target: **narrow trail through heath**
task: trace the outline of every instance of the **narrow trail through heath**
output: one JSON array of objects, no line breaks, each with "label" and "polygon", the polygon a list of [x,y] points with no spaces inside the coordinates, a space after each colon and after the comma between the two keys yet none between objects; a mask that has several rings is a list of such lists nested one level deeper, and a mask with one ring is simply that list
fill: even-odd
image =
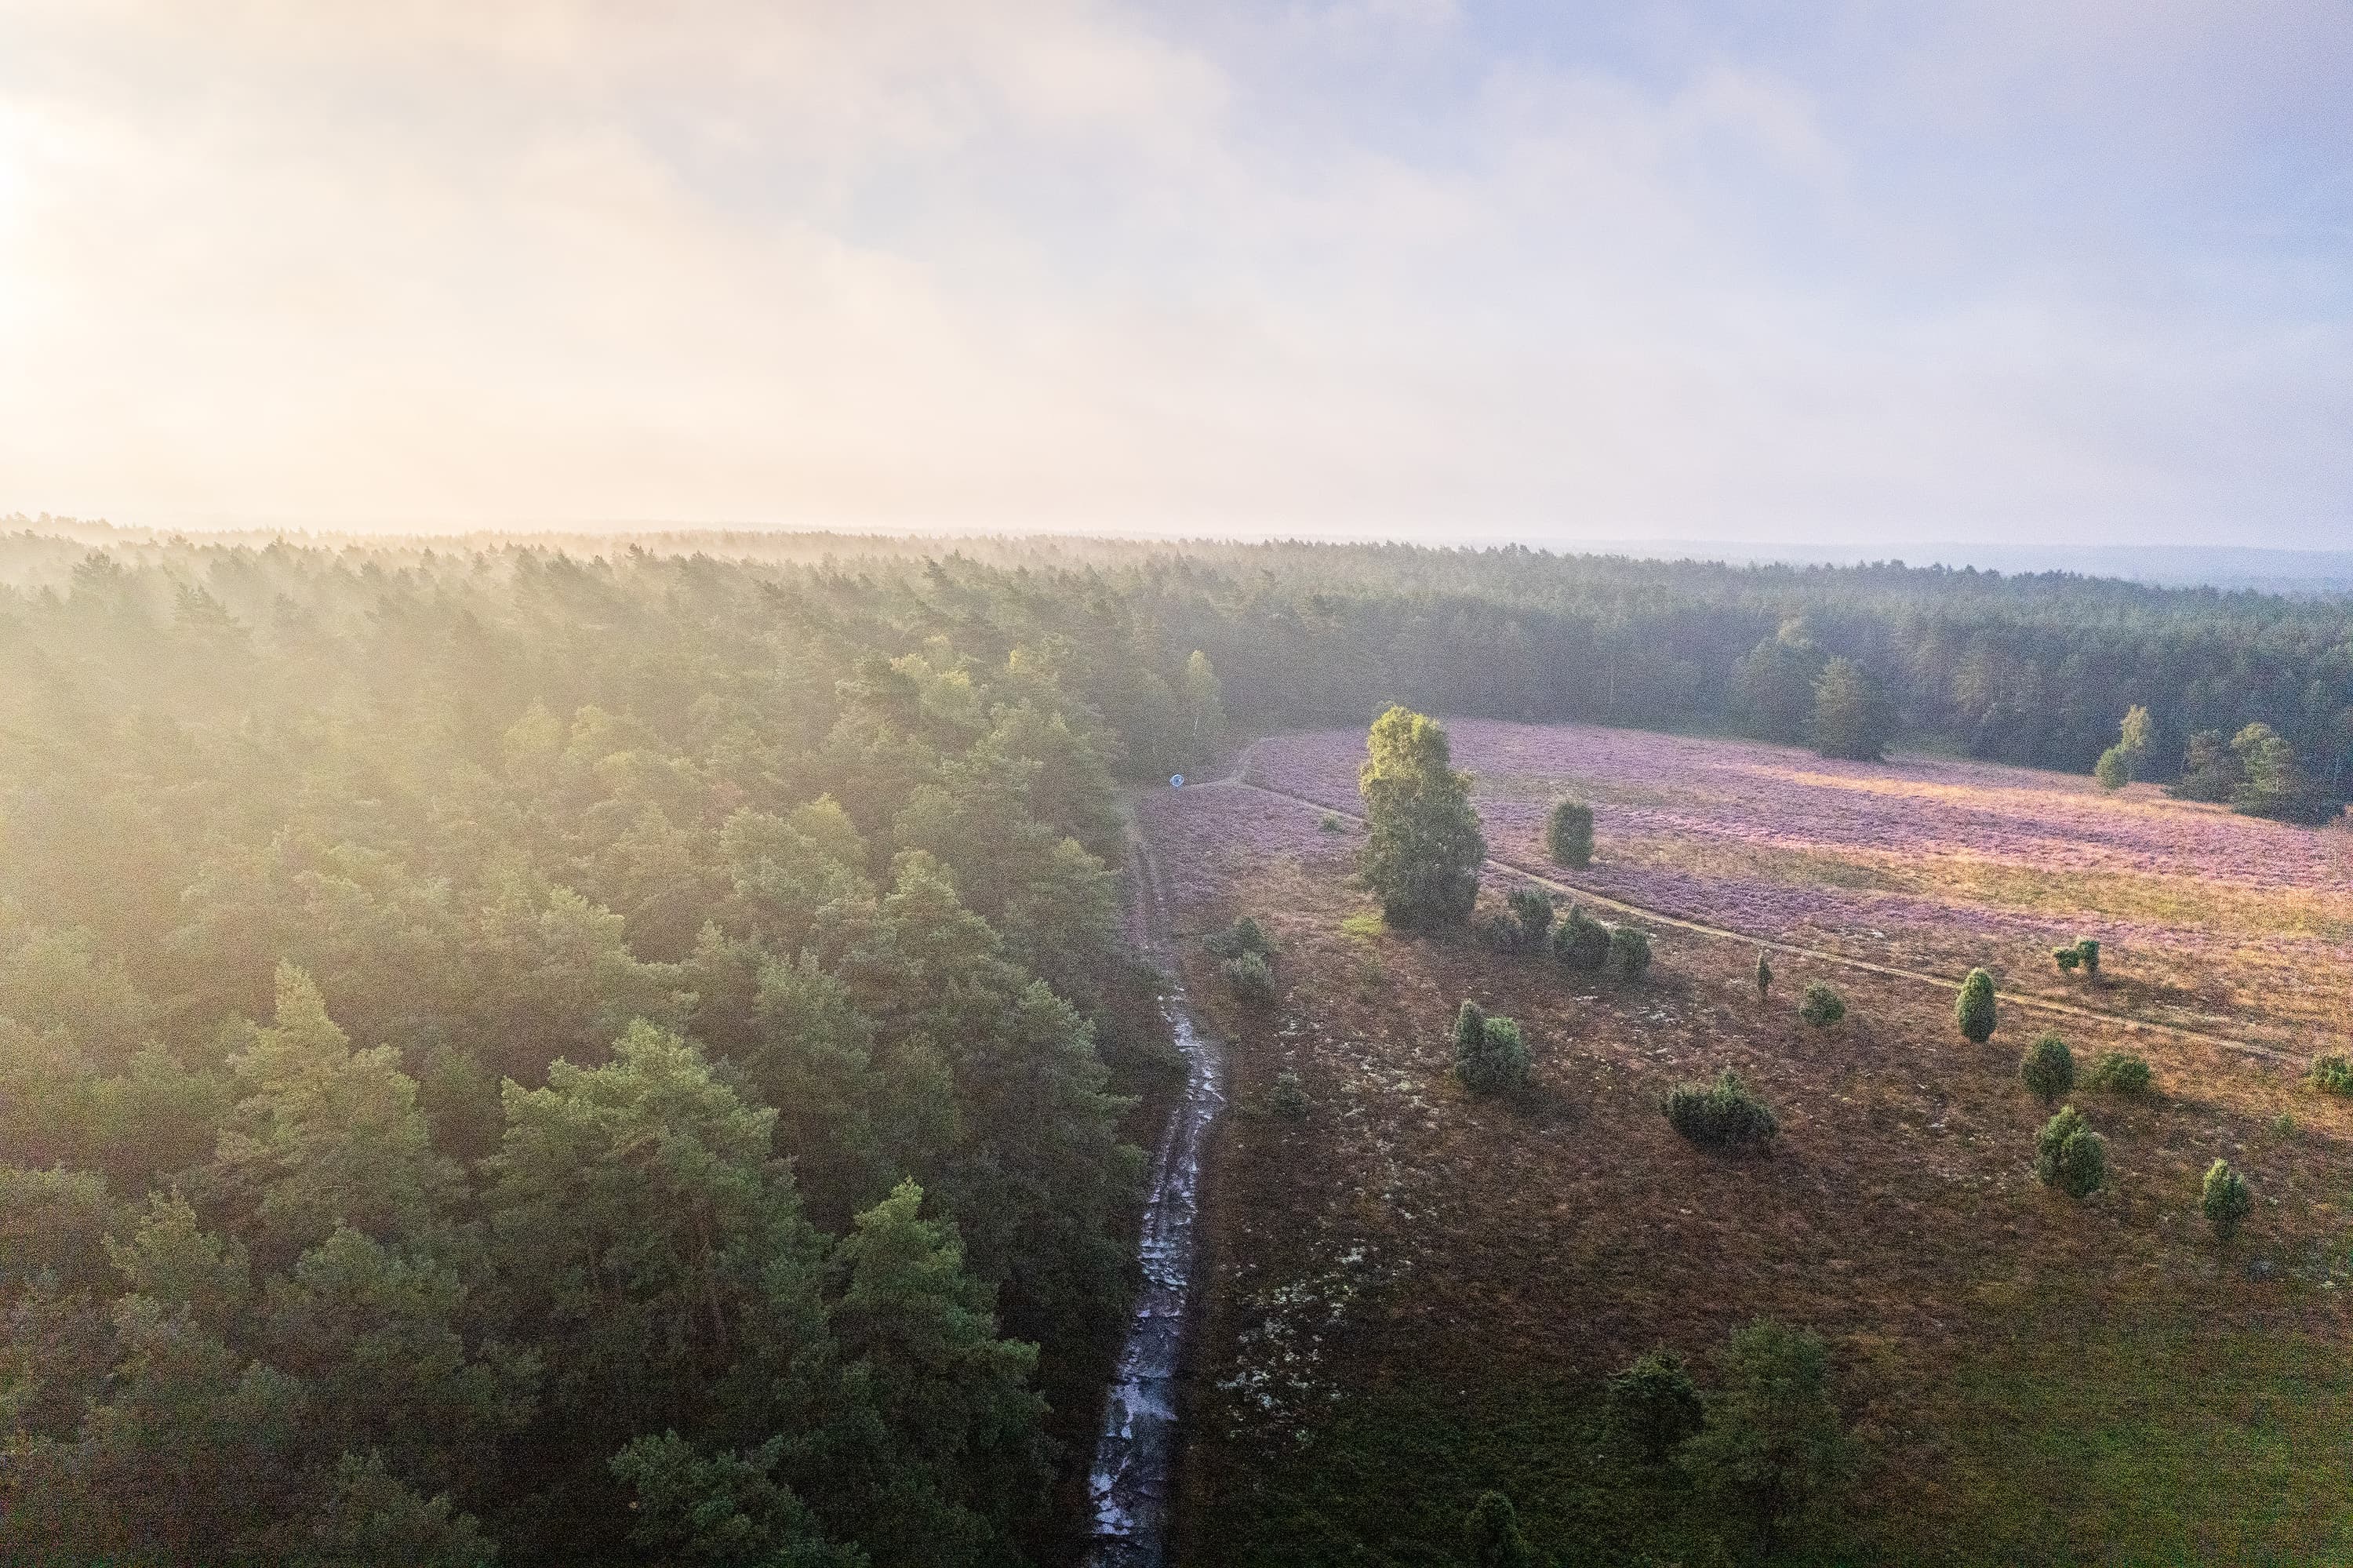
[{"label": "narrow trail through heath", "polygon": [[[1554,872],[1541,872],[1490,855],[1484,864],[1508,875],[1667,927],[1955,991],[1962,979],[1850,956],[1833,950],[1749,934],[1625,901],[1569,882]],[[2143,1020],[2031,991],[2003,990],[2001,1001],[2039,1012],[2102,1022],[2131,1031],[2168,1034],[2264,1060],[2293,1064],[2299,1058],[2271,1046],[2193,1027]],[[1253,781],[1247,777],[1255,742],[1242,753],[1233,772],[1201,788],[1236,788],[1282,800],[1362,825],[1362,816],[1314,799]]]},{"label": "narrow trail through heath", "polygon": [[1139,832],[1131,856],[1130,942],[1156,959],[1172,978],[1163,1006],[1186,1068],[1186,1082],[1160,1139],[1153,1165],[1139,1241],[1142,1280],[1104,1408],[1089,1477],[1092,1545],[1085,1558],[1089,1568],[1158,1568],[1167,1561],[1171,1499],[1177,1451],[1176,1384],[1196,1296],[1197,1230],[1208,1131],[1224,1104],[1222,1053],[1217,1041],[1196,1025],[1183,988],[1152,851]]}]

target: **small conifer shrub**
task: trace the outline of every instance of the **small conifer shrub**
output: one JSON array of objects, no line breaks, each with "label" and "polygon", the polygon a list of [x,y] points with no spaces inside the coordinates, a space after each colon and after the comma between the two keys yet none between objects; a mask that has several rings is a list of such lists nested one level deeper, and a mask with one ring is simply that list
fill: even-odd
[{"label": "small conifer shrub", "polygon": [[1605,1388],[1609,1423],[1612,1432],[1652,1465],[1665,1461],[1675,1448],[1697,1432],[1704,1423],[1705,1406],[1682,1357],[1663,1348],[1647,1352],[1606,1382]]},{"label": "small conifer shrub", "polygon": [[2228,1243],[2252,1208],[2252,1197],[2247,1181],[2225,1160],[2217,1158],[2206,1172],[2202,1181],[2201,1201],[2202,1213],[2218,1240]]},{"label": "small conifer shrub", "polygon": [[2341,1096],[2353,1096],[2353,1059],[2341,1053],[2324,1053],[2315,1057],[2308,1073],[2308,1080],[2314,1087],[2323,1092]]},{"label": "small conifer shrub", "polygon": [[1675,1086],[1665,1098],[1663,1111],[1670,1123],[1683,1137],[1701,1147],[1729,1153],[1757,1153],[1766,1149],[1778,1133],[1778,1120],[1768,1107],[1750,1091],[1735,1070],[1725,1067],[1713,1083],[1688,1083]]},{"label": "small conifer shrub", "polygon": [[2080,968],[2086,975],[2095,977],[2099,973],[2100,942],[2092,938],[2080,938],[2074,943],[2052,949],[2052,959],[2061,971],[2072,973]]},{"label": "small conifer shrub", "polygon": [[1995,1032],[1997,1018],[1994,983],[1989,972],[1980,968],[1972,969],[1962,983],[1957,999],[1956,1012],[1957,1024],[1963,1037],[1974,1044],[1984,1044]]},{"label": "small conifer shrub", "polygon": [[1589,865],[1593,845],[1593,814],[1590,806],[1570,800],[1562,800],[1554,806],[1547,823],[1547,847],[1556,864],[1579,870]]},{"label": "small conifer shrub", "polygon": [[1630,981],[1641,979],[1651,964],[1651,951],[1648,931],[1639,927],[1622,925],[1611,927],[1609,934],[1609,961],[1622,978]]},{"label": "small conifer shrub", "polygon": [[2035,1167],[2037,1179],[2080,1199],[2097,1190],[2105,1182],[2105,1141],[2071,1105],[2055,1114],[2038,1135]]},{"label": "small conifer shrub", "polygon": [[1764,948],[1760,946],[1757,951],[1757,956],[1754,977],[1760,1002],[1767,1000],[1773,979],[1773,973]]},{"label": "small conifer shrub", "polygon": [[1204,941],[1211,954],[1223,958],[1233,958],[1253,954],[1263,956],[1272,954],[1273,945],[1253,916],[1243,915],[1225,928],[1210,934]]},{"label": "small conifer shrub", "polygon": [[1563,967],[1577,972],[1599,971],[1608,961],[1610,945],[1609,928],[1584,913],[1581,907],[1572,904],[1566,915],[1553,929],[1551,940],[1554,957]]},{"label": "small conifer shrub", "polygon": [[1284,1070],[1277,1075],[1269,1097],[1269,1106],[1273,1114],[1287,1120],[1296,1121],[1304,1120],[1309,1112],[1309,1103],[1301,1079],[1295,1071]]},{"label": "small conifer shrub", "polygon": [[2022,1057],[2020,1072],[2022,1083],[2047,1107],[2054,1105],[2074,1086],[2075,1071],[2073,1054],[2063,1040],[2054,1033],[2044,1033],[2031,1044]]},{"label": "small conifer shrub", "polygon": [[1512,890],[1507,895],[1506,903],[1516,935],[1516,948],[1520,950],[1540,953],[1545,950],[1550,929],[1555,920],[1555,911],[1549,895],[1538,889],[1523,887]]},{"label": "small conifer shrub", "polygon": [[1487,1016],[1475,1003],[1465,1001],[1457,1013],[1454,1027],[1454,1063],[1457,1077],[1475,1095],[1507,1093],[1525,1086],[1528,1077],[1530,1062],[1522,1032],[1515,1020]]},{"label": "small conifer shrub", "polygon": [[1842,1020],[1846,1010],[1842,996],[1832,987],[1821,982],[1814,982],[1808,985],[1800,1004],[1800,1017],[1808,1024],[1818,1029],[1828,1028]]},{"label": "small conifer shrub", "polygon": [[1319,825],[1320,831],[1326,833],[1339,833],[1345,832],[1346,824],[1345,820],[1335,813],[1326,812],[1322,815]]},{"label": "small conifer shrub", "polygon": [[1245,1002],[1261,1004],[1271,1001],[1275,994],[1275,984],[1272,971],[1262,952],[1250,951],[1227,959],[1220,965],[1220,971],[1233,994]]},{"label": "small conifer shrub", "polygon": [[2137,1054],[2107,1050],[2098,1056],[2084,1080],[2086,1088],[2126,1095],[2138,1095],[2148,1092],[2154,1077],[2148,1063]]}]

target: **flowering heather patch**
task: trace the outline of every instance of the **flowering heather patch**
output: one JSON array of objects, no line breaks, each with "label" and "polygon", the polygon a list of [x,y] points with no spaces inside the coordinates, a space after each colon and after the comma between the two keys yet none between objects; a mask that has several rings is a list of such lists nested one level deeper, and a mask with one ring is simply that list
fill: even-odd
[{"label": "flowering heather patch", "polygon": [[[1494,855],[1510,863],[1549,871],[1543,830],[1551,800],[1567,793],[1595,809],[1596,858],[1574,881],[1634,903],[1754,934],[1957,970],[1982,963],[2039,987],[2060,983],[2047,971],[2050,948],[2085,936],[2102,940],[2133,978],[2169,991],[2168,1002],[2209,1013],[2254,1006],[2280,1021],[2341,1028],[2343,998],[2353,986],[2353,834],[2300,829],[2168,799],[2146,785],[2110,795],[2087,779],[1969,761],[1905,757],[1881,765],[1822,760],[1808,751],[1754,742],[1604,728],[1463,720],[1450,722],[1455,763],[1475,774],[1474,796]],[[1253,750],[1250,779],[1330,806],[1351,808],[1364,737],[1354,730],[1274,736]]]},{"label": "flowering heather patch", "polygon": [[1272,859],[1287,857],[1343,877],[1352,874],[1358,835],[1322,832],[1315,814],[1264,794],[1212,784],[1145,792],[1137,804],[1142,826],[1155,849],[1163,886],[1183,922],[1192,925],[1217,908],[1229,881]]}]

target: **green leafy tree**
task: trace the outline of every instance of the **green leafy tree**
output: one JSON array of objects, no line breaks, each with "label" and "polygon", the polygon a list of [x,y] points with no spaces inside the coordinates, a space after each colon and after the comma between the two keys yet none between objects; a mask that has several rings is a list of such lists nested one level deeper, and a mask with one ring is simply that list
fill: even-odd
[{"label": "green leafy tree", "polygon": [[1959,990],[1956,1005],[1957,1026],[1962,1036],[1973,1044],[1982,1044],[1990,1039],[1997,1026],[1997,1012],[1994,983],[1991,975],[1984,969],[1973,969],[1965,979]]},{"label": "green leafy tree", "polygon": [[1178,690],[1188,745],[1187,756],[1197,761],[1211,758],[1223,743],[1227,721],[1222,701],[1222,684],[1207,654],[1197,649],[1187,658]]},{"label": "green leafy tree", "polygon": [[1225,959],[1220,966],[1220,972],[1237,1000],[1254,1004],[1265,1004],[1274,1000],[1276,991],[1273,974],[1264,956],[1255,951]]},{"label": "green leafy tree", "polygon": [[1360,790],[1366,806],[1367,832],[1358,867],[1364,882],[1382,901],[1385,920],[1394,927],[1424,928],[1460,924],[1474,906],[1486,846],[1469,797],[1469,776],[1452,769],[1447,736],[1438,722],[1395,705],[1375,722],[1368,736],[1369,757],[1360,774]]},{"label": "green leafy tree", "polygon": [[2095,778],[2104,788],[2115,791],[2140,777],[2153,742],[2154,724],[2147,706],[2136,705],[2128,708],[2121,725],[2120,739],[2102,753],[2094,770]]},{"label": "green leafy tree", "polygon": [[2178,798],[2222,803],[2232,800],[2243,785],[2242,762],[2219,730],[2200,730],[2188,738],[2180,776],[2169,790]]},{"label": "green leafy tree", "polygon": [[1737,1330],[1718,1359],[1721,1385],[1708,1403],[1705,1425],[1684,1447],[1684,1462],[1704,1489],[1750,1534],[1760,1555],[1768,1557],[1833,1501],[1853,1469],[1853,1449],[1829,1394],[1828,1356],[1819,1337],[1767,1319]]},{"label": "green leafy tree", "polygon": [[1829,659],[1815,684],[1810,734],[1815,747],[1825,757],[1864,761],[1881,761],[1893,727],[1884,694],[1866,667],[1843,656]]},{"label": "green leafy tree", "polygon": [[1514,945],[1519,950],[1541,953],[1545,948],[1556,913],[1548,895],[1537,888],[1514,888],[1507,896],[1507,906],[1515,927]]},{"label": "green leafy tree", "polygon": [[2238,762],[2238,780],[2228,795],[2232,807],[2242,813],[2278,818],[2296,818],[2310,812],[2313,790],[2290,743],[2266,724],[2255,723],[2244,726],[2231,741],[2231,749]]},{"label": "green leafy tree", "polygon": [[1813,643],[1802,616],[1784,620],[1776,634],[1762,641],[1736,664],[1733,679],[1734,709],[1751,733],[1774,741],[1795,743],[1806,739],[1816,705],[1816,683],[1822,672],[1826,658]]}]

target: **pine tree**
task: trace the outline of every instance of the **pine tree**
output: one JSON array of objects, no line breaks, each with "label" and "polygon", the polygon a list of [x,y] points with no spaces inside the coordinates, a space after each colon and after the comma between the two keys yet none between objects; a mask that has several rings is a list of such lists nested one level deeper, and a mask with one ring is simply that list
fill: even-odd
[{"label": "pine tree", "polygon": [[1515,1509],[1507,1497],[1492,1489],[1481,1495],[1466,1517],[1463,1531],[1467,1562],[1473,1568],[1533,1568],[1535,1554],[1519,1526]]}]

